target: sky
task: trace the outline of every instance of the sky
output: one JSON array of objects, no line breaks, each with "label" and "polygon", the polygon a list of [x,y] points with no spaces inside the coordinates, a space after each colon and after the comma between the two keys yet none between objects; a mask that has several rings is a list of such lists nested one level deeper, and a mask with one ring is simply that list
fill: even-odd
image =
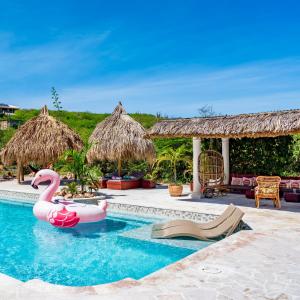
[{"label": "sky", "polygon": [[262,0],[209,0],[174,0],[128,1],[120,0],[54,0],[48,1],[0,0],[0,102],[17,105],[23,108],[39,108],[45,104],[53,108],[50,91],[53,85],[58,91],[63,108],[72,111],[111,112],[120,100],[128,112],[158,113],[171,117],[189,117],[198,115],[199,108],[209,105],[217,114],[231,114],[300,108],[300,1]]}]

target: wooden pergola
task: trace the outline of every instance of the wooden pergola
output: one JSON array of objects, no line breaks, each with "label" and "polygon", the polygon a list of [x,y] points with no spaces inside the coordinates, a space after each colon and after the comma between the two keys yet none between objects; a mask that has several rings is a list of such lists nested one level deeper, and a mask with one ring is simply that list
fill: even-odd
[{"label": "wooden pergola", "polygon": [[230,115],[209,117],[187,118],[162,120],[154,125],[147,133],[147,137],[152,138],[169,138],[184,137],[193,139],[193,180],[194,190],[193,197],[197,198],[201,196],[201,186],[198,177],[198,159],[201,149],[201,139],[206,138],[222,138],[222,153],[224,161],[224,172],[225,178],[224,183],[228,184],[230,172],[229,165],[229,138],[242,138],[246,137],[250,138],[271,137],[283,136],[300,133],[300,109],[282,111],[267,112],[248,114]]}]

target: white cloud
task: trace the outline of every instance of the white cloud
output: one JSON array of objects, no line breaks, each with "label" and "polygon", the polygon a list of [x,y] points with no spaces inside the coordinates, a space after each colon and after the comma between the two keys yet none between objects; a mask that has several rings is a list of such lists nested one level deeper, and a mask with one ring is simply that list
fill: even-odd
[{"label": "white cloud", "polygon": [[111,111],[118,100],[123,100],[129,111],[160,112],[171,115],[187,116],[196,115],[199,107],[207,104],[212,105],[217,112],[230,114],[235,113],[292,108],[299,107],[300,91],[300,61],[295,59],[263,62],[224,69],[211,71],[201,71],[201,69],[186,70],[178,72],[159,74],[149,78],[143,78],[142,73],[139,79],[130,80],[130,78],[120,80],[104,85],[76,86],[67,88],[62,92],[62,96],[69,109],[99,111]]},{"label": "white cloud", "polygon": [[[63,36],[54,41],[44,44],[27,47],[13,47],[14,38],[11,34],[5,33],[0,33],[1,46],[0,49],[0,82],[8,84],[11,82],[16,86],[17,80],[21,81],[35,78],[37,82],[42,77],[51,78],[58,74],[63,72],[67,75],[77,71],[82,71],[87,63],[86,59],[93,47],[101,45],[109,35],[111,33],[107,31],[102,33],[89,35]],[[101,56],[101,51],[97,53]]]},{"label": "white cloud", "polygon": [[[226,114],[249,112],[266,111],[295,108],[299,107],[300,91],[300,59],[294,58],[274,61],[264,61],[227,68],[223,68],[212,70],[205,69],[200,66],[194,66],[190,68],[173,69],[169,71],[163,71],[158,69],[150,74],[147,70],[142,70],[138,73],[132,74],[128,72],[119,77],[114,79],[109,82],[101,80],[94,80],[93,84],[67,86],[59,91],[65,109],[71,110],[99,112],[111,112],[119,100],[123,101],[126,108],[129,112],[143,112],[154,113],[158,112],[172,116],[196,116],[199,108],[204,105],[212,105],[216,112]],[[44,103],[40,99],[49,99],[49,92],[44,93],[22,96],[23,102],[17,101],[19,95],[15,95],[10,98],[13,103],[29,107],[41,107]]]}]

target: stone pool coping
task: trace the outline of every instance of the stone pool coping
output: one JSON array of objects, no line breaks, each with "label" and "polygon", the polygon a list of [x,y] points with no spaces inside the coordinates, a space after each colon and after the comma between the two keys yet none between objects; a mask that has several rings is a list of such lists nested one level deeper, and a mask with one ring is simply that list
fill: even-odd
[{"label": "stone pool coping", "polygon": [[[135,204],[124,203],[110,200],[101,195],[101,196],[90,198],[76,198],[71,200],[78,202],[82,202],[90,204],[95,204],[95,203],[103,200],[107,200],[109,204],[108,211],[124,213],[135,214],[142,216],[149,217],[179,218],[192,220],[200,222],[207,222],[213,219],[218,215],[212,214],[196,212],[188,210],[184,210],[164,208],[160,208],[152,206],[148,206]],[[27,192],[17,192],[5,190],[0,190],[0,199],[6,199],[22,203],[33,204],[38,200],[39,194]]]},{"label": "stone pool coping", "polygon": [[[139,280],[126,279],[113,283],[101,285],[82,287],[76,287],[58,286],[36,279],[24,283],[0,273],[0,294],[5,295],[5,299],[121,299],[200,299],[258,299],[299,299],[300,291],[300,258],[299,254],[300,248],[300,213],[245,209],[247,222],[255,230],[247,231],[241,231],[229,237],[168,266]],[[124,202],[113,199],[108,202],[113,206],[120,209],[124,208]],[[211,215],[207,205],[199,203],[198,215],[202,211],[206,214]],[[141,209],[142,205],[134,205],[130,204],[129,209]],[[154,208],[148,205],[144,212],[148,212]],[[37,197],[36,195],[31,198],[31,204]],[[191,208],[183,213],[185,214],[192,212]],[[216,211],[223,210],[220,206]],[[4,195],[1,190],[0,195]],[[27,198],[29,193],[25,193]],[[13,197],[10,193],[8,197]]]}]

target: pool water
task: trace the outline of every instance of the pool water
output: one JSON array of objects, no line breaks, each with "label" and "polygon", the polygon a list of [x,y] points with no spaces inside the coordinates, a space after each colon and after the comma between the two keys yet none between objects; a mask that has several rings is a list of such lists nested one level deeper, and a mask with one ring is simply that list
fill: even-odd
[{"label": "pool water", "polygon": [[123,217],[119,215],[111,215],[101,222],[88,224],[79,224],[76,228],[62,229],[56,228],[45,222],[39,221],[32,215],[32,206],[17,205],[7,202],[0,202],[0,272],[23,281],[38,278],[47,282],[61,285],[78,286],[94,285],[111,282],[129,277],[139,279],[194,252],[194,250],[155,243],[121,236],[123,232],[151,224],[152,220],[130,217]]}]

